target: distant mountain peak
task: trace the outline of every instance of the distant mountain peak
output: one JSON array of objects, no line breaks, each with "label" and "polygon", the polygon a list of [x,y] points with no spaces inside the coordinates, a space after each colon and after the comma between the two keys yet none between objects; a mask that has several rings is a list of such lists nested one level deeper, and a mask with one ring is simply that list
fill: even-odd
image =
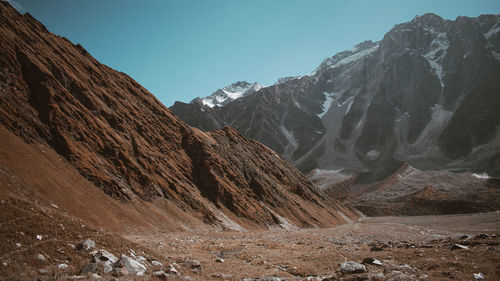
[{"label": "distant mountain peak", "polygon": [[212,107],[219,106],[219,107],[223,106],[232,101],[237,99],[254,93],[264,87],[258,82],[250,83],[246,81],[239,81],[223,88],[219,89],[210,95],[204,98],[198,98],[194,100],[200,101],[205,105]]}]

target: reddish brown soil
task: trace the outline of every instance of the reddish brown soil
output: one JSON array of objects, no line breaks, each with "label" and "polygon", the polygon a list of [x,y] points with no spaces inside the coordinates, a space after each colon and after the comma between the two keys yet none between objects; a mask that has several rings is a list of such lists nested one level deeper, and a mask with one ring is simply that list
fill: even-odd
[{"label": "reddish brown soil", "polygon": [[[28,14],[20,15],[8,3],[0,2],[0,88],[0,125],[35,147],[43,146],[52,159],[59,154],[66,164],[73,166],[88,181],[84,182],[79,176],[80,188],[95,194],[95,185],[110,197],[126,202],[144,217],[151,215],[150,206],[154,206],[161,217],[176,209],[174,216],[187,216],[191,222],[197,221],[223,228],[266,228],[273,225],[330,226],[346,222],[343,216],[355,218],[356,214],[323,195],[301,173],[262,144],[244,138],[231,128],[209,133],[203,133],[188,126],[177,118],[150,93],[127,75],[101,64],[86,52],[84,48],[47,31],[45,27]],[[45,194],[73,188],[70,180],[61,174],[60,189],[33,184],[37,188],[45,188]],[[70,199],[79,192],[69,190],[67,194],[54,196],[70,205]],[[109,205],[107,212],[117,216],[108,224],[119,227],[118,216]],[[28,170],[43,166],[40,162],[23,162]],[[106,213],[101,209],[97,214],[88,213],[87,217],[97,220]],[[16,166],[17,159],[13,156],[4,164],[10,168]],[[144,224],[133,222],[134,227],[141,228]],[[42,169],[34,173],[51,173]],[[115,201],[112,206],[122,204]],[[344,214],[337,214],[340,209]]]},{"label": "reddish brown soil", "polygon": [[[366,218],[359,222],[326,229],[289,230],[265,231],[243,233],[219,232],[173,233],[165,235],[137,236],[128,236],[133,241],[154,249],[158,253],[182,264],[187,260],[199,260],[203,267],[203,272],[194,272],[185,267],[183,273],[197,280],[238,280],[268,276],[279,276],[289,280],[305,280],[307,276],[319,276],[319,281],[323,278],[334,276],[340,280],[373,280],[365,274],[342,276],[339,271],[339,263],[346,261],[354,261],[360,263],[366,258],[376,258],[382,261],[382,266],[368,265],[368,274],[383,273],[385,268],[384,278],[377,280],[387,280],[395,269],[391,266],[406,264],[414,270],[415,279],[394,279],[398,280],[473,280],[473,273],[484,273],[487,280],[499,280],[500,276],[499,234],[500,230],[500,213],[488,213],[488,214],[411,217],[390,217]],[[455,243],[469,246],[468,250],[450,250]],[[490,237],[484,238],[475,238],[479,233],[488,233]],[[372,251],[373,246],[381,247],[381,251]],[[218,257],[224,259],[224,263],[215,262]],[[495,232],[498,237],[491,237]]]},{"label": "reddish brown soil", "polygon": [[[116,234],[110,233],[100,228],[94,227],[86,221],[69,215],[66,209],[53,203],[49,204],[36,198],[40,195],[28,188],[24,182],[5,167],[0,165],[0,236],[2,243],[0,243],[0,280],[66,280],[70,276],[76,275],[90,260],[88,253],[76,251],[74,247],[85,238],[90,238],[95,241],[97,247],[107,249],[115,253],[129,253],[129,249],[133,249],[140,254],[165,263],[169,262],[160,255],[156,255],[150,250],[127,240]],[[65,269],[59,269],[58,264],[66,263],[69,267]],[[41,253],[47,260],[41,261],[36,258]],[[46,270],[45,274],[38,273],[39,269]],[[37,235],[41,235],[41,240],[37,239]],[[79,207],[81,202],[75,202]],[[94,202],[93,207],[99,207]],[[83,209],[83,213],[89,211]]]}]

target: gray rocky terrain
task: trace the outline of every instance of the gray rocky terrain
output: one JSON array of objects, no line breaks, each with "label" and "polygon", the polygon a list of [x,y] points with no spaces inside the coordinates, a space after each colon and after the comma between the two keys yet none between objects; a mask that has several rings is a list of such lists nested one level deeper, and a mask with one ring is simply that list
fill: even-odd
[{"label": "gray rocky terrain", "polygon": [[271,86],[223,105],[210,107],[196,100],[188,104],[177,102],[171,107],[172,111],[185,121],[204,130],[211,130],[226,126],[232,126],[245,136],[258,140],[276,151],[305,173],[314,169],[333,170],[343,169],[347,173],[365,174],[364,181],[376,181],[390,174],[405,161],[417,168],[427,170],[473,170],[496,175],[500,174],[500,140],[498,128],[500,120],[497,109],[500,105],[500,85],[497,81],[500,76],[500,17],[496,15],[485,15],[475,18],[459,17],[455,20],[445,20],[435,14],[426,14],[406,23],[396,25],[378,42],[367,41],[324,60],[314,72],[300,77],[288,77]]}]

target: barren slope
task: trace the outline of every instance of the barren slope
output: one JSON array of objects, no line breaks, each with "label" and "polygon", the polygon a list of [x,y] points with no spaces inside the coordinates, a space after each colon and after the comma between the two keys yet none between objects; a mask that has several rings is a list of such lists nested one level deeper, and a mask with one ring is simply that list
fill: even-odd
[{"label": "barren slope", "polygon": [[[40,144],[52,149],[89,181],[78,187],[90,191],[89,185],[95,185],[111,197],[126,202],[133,208],[133,202],[152,202],[161,215],[169,215],[172,208],[180,211],[179,217],[187,216],[197,221],[223,228],[241,229],[276,225],[317,226],[335,225],[346,221],[337,212],[341,207],[335,202],[328,199],[311,184],[302,174],[261,144],[241,137],[236,131],[226,128],[220,131],[206,134],[191,128],[177,118],[150,93],[128,76],[99,63],[79,45],[74,45],[66,39],[48,32],[45,27],[28,14],[20,15],[4,1],[0,5],[0,109],[0,124],[35,147]],[[71,200],[71,190],[77,186],[66,182],[61,185],[69,191],[67,200]],[[28,168],[37,169],[43,162],[23,162]],[[97,210],[90,210],[89,217],[100,215]],[[343,209],[346,216],[354,216],[350,211]],[[6,164],[15,165],[16,158]],[[53,188],[51,192],[63,192]],[[151,212],[142,214],[147,217]]]}]

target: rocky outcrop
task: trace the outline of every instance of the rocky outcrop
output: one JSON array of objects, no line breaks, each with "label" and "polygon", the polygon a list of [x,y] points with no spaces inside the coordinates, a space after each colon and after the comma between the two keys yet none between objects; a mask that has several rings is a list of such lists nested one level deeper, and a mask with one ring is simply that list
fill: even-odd
[{"label": "rocky outcrop", "polygon": [[[51,33],[40,23],[28,14],[21,15],[4,2],[0,2],[0,34],[4,40],[0,40],[0,125],[29,143],[47,145],[63,157],[86,178],[110,196],[124,202],[135,200],[150,202],[160,199],[173,203],[181,210],[209,224],[228,229],[242,229],[246,227],[265,227],[277,225],[316,226],[334,225],[346,221],[336,212],[343,207],[328,199],[309,182],[301,173],[262,144],[248,140],[229,127],[209,134],[191,128],[175,116],[150,93],[127,75],[99,63],[83,47]],[[342,212],[354,216],[348,209]]]},{"label": "rocky outcrop", "polygon": [[[393,173],[402,163],[407,162],[420,169],[476,170],[496,175],[500,174],[500,139],[498,129],[500,122],[497,109],[500,105],[500,84],[495,82],[500,75],[500,15],[486,15],[475,18],[459,17],[454,21],[445,20],[434,14],[425,14],[408,22],[394,26],[379,42],[362,42],[350,50],[342,52],[324,60],[314,72],[305,76],[282,79],[279,83],[210,111],[210,118],[218,120],[211,129],[229,124],[247,137],[261,141],[305,172],[315,169],[330,170],[344,169],[348,173],[362,174],[360,179],[366,182],[377,181]],[[176,104],[172,109],[190,124],[205,129],[200,124],[209,118],[198,110],[196,117],[184,109],[200,107],[195,102],[186,105]]]}]

